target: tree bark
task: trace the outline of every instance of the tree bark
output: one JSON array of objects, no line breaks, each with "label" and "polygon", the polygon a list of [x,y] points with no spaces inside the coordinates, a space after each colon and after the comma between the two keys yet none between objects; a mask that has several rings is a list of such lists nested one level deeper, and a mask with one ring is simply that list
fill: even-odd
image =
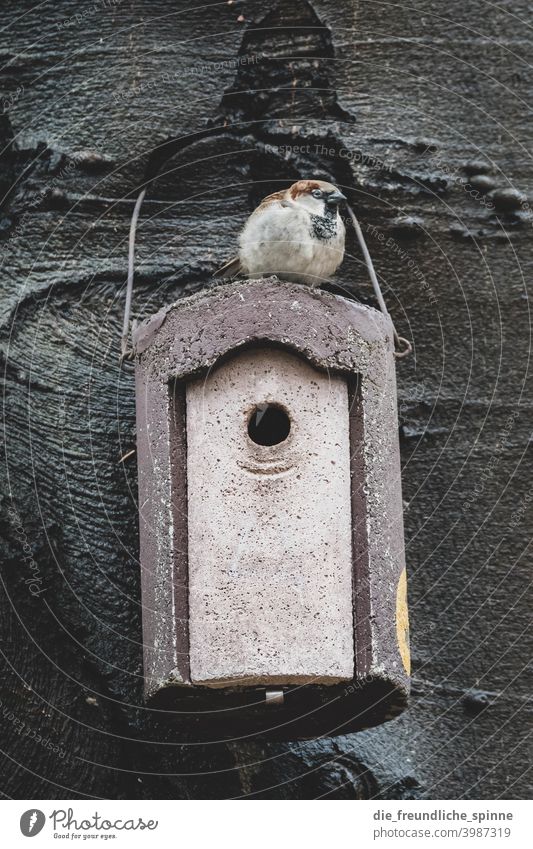
[{"label": "tree bark", "polygon": [[[526,0],[494,4],[414,0],[407,6],[339,0],[229,3],[195,7],[186,2],[98,0],[85,6],[65,0],[44,8],[22,0],[6,10],[4,30],[0,232],[4,295],[0,313],[4,387],[5,455],[1,534],[2,582],[0,709],[3,793],[13,798],[528,798],[531,794],[529,626],[531,507],[531,410],[529,280],[532,262],[531,133],[525,102],[532,89]],[[259,738],[202,746],[187,745],[172,724],[143,705],[136,474],[135,445],[133,364],[118,359],[125,288],[129,223],[136,193],[158,166],[160,175],[148,187],[137,238],[134,316],[139,319],[211,283],[211,272],[234,251],[238,229],[259,199],[302,176],[331,179],[347,193],[359,217],[399,333],[413,340],[415,353],[398,367],[414,685],[410,709],[398,719],[360,734],[288,744],[267,744]],[[335,289],[374,304],[362,258],[351,235]]]}]

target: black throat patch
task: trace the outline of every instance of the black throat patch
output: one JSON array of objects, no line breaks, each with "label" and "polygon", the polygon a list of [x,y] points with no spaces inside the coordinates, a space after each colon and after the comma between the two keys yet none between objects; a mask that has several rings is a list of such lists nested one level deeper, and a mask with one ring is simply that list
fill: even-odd
[{"label": "black throat patch", "polygon": [[333,210],[327,209],[324,216],[312,215],[311,218],[311,232],[314,237],[321,240],[328,240],[334,237],[337,233],[337,208]]}]

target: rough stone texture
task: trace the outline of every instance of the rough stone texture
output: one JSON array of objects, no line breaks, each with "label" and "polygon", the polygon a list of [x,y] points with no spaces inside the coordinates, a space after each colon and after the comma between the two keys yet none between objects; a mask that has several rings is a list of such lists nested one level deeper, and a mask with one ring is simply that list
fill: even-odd
[{"label": "rough stone texture", "polygon": [[[339,296],[271,278],[226,284],[181,300],[150,317],[135,330],[137,418],[144,655],[147,697],[168,708],[178,708],[200,735],[217,721],[217,733],[235,735],[237,725],[294,738],[320,733],[341,733],[389,720],[405,707],[408,685],[406,658],[409,652],[405,603],[398,609],[398,592],[405,566],[392,324],[382,313]],[[205,464],[205,455],[188,460],[189,436],[196,456],[204,402],[202,377],[193,396],[193,425],[187,422],[188,383],[195,375],[210,375],[212,369],[244,347],[282,347],[307,360],[323,374],[316,379],[327,388],[329,377],[343,376],[348,394],[344,421],[333,430],[349,433],[350,446],[344,471],[349,478],[352,543],[353,603],[355,661],[349,686],[322,686],[321,679],[305,688],[290,689],[274,723],[261,708],[264,695],[226,687],[217,700],[191,684],[189,654],[195,653],[195,664],[208,661],[214,617],[224,618],[224,604],[240,606],[240,595],[212,607],[201,649],[198,644],[203,628],[195,621],[194,649],[189,624],[207,604],[199,589],[213,589],[205,574],[190,593],[188,580],[204,566],[205,550],[199,553],[199,492],[212,485],[214,492],[203,496],[202,519],[216,514],[210,502],[224,485],[209,470],[199,469],[200,483],[195,482],[195,466]],[[232,541],[233,531],[246,534],[241,505],[218,507],[219,523],[229,526],[227,535],[215,534],[219,550]],[[231,393],[226,414],[221,413],[226,400],[219,386],[220,408],[212,420],[226,420],[232,411]],[[256,644],[268,659],[270,638],[263,629],[264,645]],[[302,474],[307,494],[314,492],[315,483]],[[334,415],[325,397],[323,416]],[[302,510],[295,509],[293,524],[297,528]],[[232,391],[238,391],[237,377],[231,377]],[[301,444],[316,445],[310,435]],[[192,511],[188,507],[189,488],[192,492]]]},{"label": "rough stone texture", "polygon": [[[531,216],[526,207],[498,211],[468,177],[489,175],[492,188],[533,194],[529,103],[533,86],[529,0],[489,6],[483,2],[417,0],[406,6],[347,0],[255,2],[199,6],[180,0],[131,0],[76,22],[80,3],[63,0],[44,6],[21,0],[5,9],[2,79],[8,97],[0,121],[2,194],[18,181],[4,202],[0,228],[3,279],[0,317],[6,435],[2,520],[0,769],[4,794],[18,798],[79,796],[189,798],[531,798],[531,722],[531,465],[530,297],[533,260]],[[398,331],[415,340],[415,356],[399,364],[398,374],[414,685],[410,708],[397,720],[363,733],[290,745],[255,739],[203,747],[178,745],[181,736],[143,703],[136,459],[118,460],[136,445],[133,367],[117,367],[132,194],[144,179],[151,150],[171,138],[176,154],[149,193],[141,215],[134,308],[139,319],[204,285],[210,271],[234,251],[236,231],[258,198],[300,177],[319,175],[341,184],[359,216]],[[343,291],[372,304],[372,292],[353,238],[337,280]],[[63,748],[58,754],[19,732],[22,721]],[[42,594],[32,597],[25,580],[41,577]],[[206,139],[189,135],[205,129],[207,118],[215,130]],[[15,505],[24,535],[7,513]],[[38,575],[21,547],[30,546]]]},{"label": "rough stone texture", "polygon": [[[189,609],[191,683],[215,684],[330,684],[355,678],[354,653],[348,393],[346,379],[318,372],[295,355],[274,349],[259,348],[241,353],[187,387],[187,430]],[[291,425],[287,440],[272,446],[254,444],[248,434],[248,421],[257,405],[279,404],[287,411]]]}]

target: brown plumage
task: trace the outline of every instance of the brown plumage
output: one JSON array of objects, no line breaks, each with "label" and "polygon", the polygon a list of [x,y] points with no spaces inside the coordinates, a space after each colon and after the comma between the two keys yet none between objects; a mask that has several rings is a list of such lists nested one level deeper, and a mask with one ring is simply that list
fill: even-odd
[{"label": "brown plumage", "polygon": [[275,275],[282,279],[314,285],[320,285],[329,279],[343,259],[345,229],[337,207],[346,198],[333,184],[318,180],[299,180],[287,189],[270,194],[264,199],[249,217],[239,237],[239,253],[215,273],[215,277],[261,277]]}]

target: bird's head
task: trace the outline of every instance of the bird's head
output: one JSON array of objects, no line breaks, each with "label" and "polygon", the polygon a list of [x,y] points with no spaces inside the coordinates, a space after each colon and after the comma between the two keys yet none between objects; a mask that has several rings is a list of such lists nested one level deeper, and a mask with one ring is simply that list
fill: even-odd
[{"label": "bird's head", "polygon": [[339,204],[346,200],[346,198],[335,185],[321,180],[299,180],[290,187],[287,191],[287,197],[289,201],[303,208],[310,214],[322,217],[332,214],[336,214]]}]

